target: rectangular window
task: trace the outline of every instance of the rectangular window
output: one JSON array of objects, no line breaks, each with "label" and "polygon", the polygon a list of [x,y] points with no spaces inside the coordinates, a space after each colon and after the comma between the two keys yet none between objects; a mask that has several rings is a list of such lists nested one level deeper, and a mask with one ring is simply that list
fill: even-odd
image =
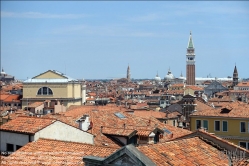
[{"label": "rectangular window", "polygon": [[228,122],[226,121],[222,121],[222,131],[227,132],[228,130]]},{"label": "rectangular window", "polygon": [[47,87],[43,87],[43,95],[47,95],[48,91],[47,93]]},{"label": "rectangular window", "polygon": [[248,147],[247,146],[247,142],[240,142],[239,146],[244,148],[247,149]]},{"label": "rectangular window", "polygon": [[14,152],[14,145],[12,144],[8,144],[7,142],[7,151],[10,152]]},{"label": "rectangular window", "polygon": [[201,120],[196,120],[196,129],[200,129],[201,127]]},{"label": "rectangular window", "polygon": [[148,137],[144,137],[142,136],[141,135],[140,140],[148,141]]},{"label": "rectangular window", "polygon": [[203,120],[203,125],[204,129],[208,130],[208,120]]},{"label": "rectangular window", "polygon": [[246,132],[246,126],[245,122],[240,122],[240,132]]},{"label": "rectangular window", "polygon": [[220,131],[220,121],[215,121],[215,131]]},{"label": "rectangular window", "polygon": [[248,123],[248,133],[249,131],[249,121]]},{"label": "rectangular window", "polygon": [[16,145],[16,150],[20,149],[22,146],[18,145]]}]

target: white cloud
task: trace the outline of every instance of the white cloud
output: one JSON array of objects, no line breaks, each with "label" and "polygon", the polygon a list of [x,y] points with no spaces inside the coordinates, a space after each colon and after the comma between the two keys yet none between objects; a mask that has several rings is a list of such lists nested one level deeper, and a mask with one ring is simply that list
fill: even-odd
[{"label": "white cloud", "polygon": [[87,15],[81,14],[52,14],[48,13],[32,12],[11,12],[1,11],[1,18],[42,18],[59,19],[76,19],[83,18],[87,17]]}]

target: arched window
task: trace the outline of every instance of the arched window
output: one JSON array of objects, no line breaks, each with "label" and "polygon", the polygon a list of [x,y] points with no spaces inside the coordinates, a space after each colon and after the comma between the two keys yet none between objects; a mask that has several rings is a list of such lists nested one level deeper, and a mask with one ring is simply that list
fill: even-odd
[{"label": "arched window", "polygon": [[53,94],[52,90],[48,87],[43,87],[39,89],[37,93],[37,95],[53,95]]}]

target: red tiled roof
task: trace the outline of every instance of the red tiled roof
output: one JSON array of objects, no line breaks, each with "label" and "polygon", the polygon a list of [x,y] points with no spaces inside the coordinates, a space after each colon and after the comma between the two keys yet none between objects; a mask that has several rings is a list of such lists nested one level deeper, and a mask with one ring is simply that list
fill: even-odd
[{"label": "red tiled roof", "polygon": [[12,85],[7,85],[2,87],[3,90],[6,91],[17,90],[22,89],[22,84],[16,84]]},{"label": "red tiled roof", "polygon": [[57,120],[51,119],[40,118],[34,117],[29,117],[19,116],[19,117],[8,122],[0,126],[0,130],[4,131],[17,132],[32,134],[34,134],[40,130],[48,126],[56,121]]},{"label": "red tiled roof", "polygon": [[28,107],[36,108],[37,107],[43,104],[43,102],[33,102],[35,103],[31,103]]},{"label": "red tiled roof", "polygon": [[10,113],[2,118],[7,119],[8,119],[8,118],[12,120],[15,119],[20,116],[29,116],[30,112],[28,111],[19,110],[15,111],[12,111],[14,112]]},{"label": "red tiled roof", "polygon": [[167,114],[167,118],[177,118],[179,114],[180,116],[181,114],[179,112],[175,111],[176,112],[172,112]]},{"label": "red tiled roof", "polygon": [[[66,112],[62,113],[66,116],[70,116],[75,120],[79,119],[81,117],[85,114],[86,114],[90,115],[89,120],[92,121],[93,125],[92,129],[88,130],[88,131],[96,136],[95,139],[95,143],[99,145],[103,143],[104,142],[108,142],[113,145],[113,141],[112,141],[107,138],[100,132],[101,130],[101,126],[106,127],[119,129],[124,127],[124,123],[126,126],[126,130],[136,130],[138,131],[149,130],[152,132],[156,127],[156,126],[160,129],[166,128],[170,130],[174,135],[173,139],[174,138],[185,135],[193,132],[186,130],[182,129],[166,124],[162,123],[158,120],[156,118],[150,117],[144,118],[133,115],[126,113],[127,109],[122,107],[112,106],[82,106],[80,107],[72,108],[72,109]],[[126,117],[124,118],[120,118],[115,115],[116,111],[121,113]],[[168,140],[169,138],[164,137],[162,141]],[[105,141],[102,140],[104,137]]]},{"label": "red tiled roof", "polygon": [[144,117],[142,118],[152,117],[150,116],[157,118],[166,118],[166,113],[162,112],[152,111],[134,111],[133,115],[134,114],[135,116]]},{"label": "red tiled roof", "polygon": [[217,97],[209,99],[208,103],[209,101],[209,103],[214,102],[229,102],[233,101],[231,97],[229,96],[221,96],[223,97],[218,98],[220,97]]},{"label": "red tiled roof", "polygon": [[147,136],[147,137],[151,134],[152,130],[138,130],[138,132],[136,134],[139,136]]},{"label": "red tiled roof", "polygon": [[96,96],[96,93],[93,93],[91,92],[87,94],[90,96]]},{"label": "red tiled roof", "polygon": [[84,165],[82,158],[86,156],[106,157],[115,152],[118,148],[114,148],[92,145],[88,144],[71,142],[54,140],[46,139],[40,139],[34,142],[31,142],[21,148],[9,156],[2,159],[1,165],[38,165],[51,165],[55,166],[64,165]]},{"label": "red tiled roof", "polygon": [[9,95],[10,94],[2,94],[1,92],[0,96],[0,100],[2,100],[2,101],[6,99]]},{"label": "red tiled roof", "polygon": [[170,86],[172,87],[184,87],[184,84],[182,83],[177,83],[179,84],[174,84]]},{"label": "red tiled roof", "polygon": [[85,100],[90,101],[95,101],[95,98],[88,98]]},{"label": "red tiled roof", "polygon": [[173,94],[171,95],[176,94],[184,94],[184,90],[166,90],[168,91],[164,92],[164,94],[168,94],[170,95]]},{"label": "red tiled roof", "polygon": [[[221,108],[217,109],[209,109],[195,112],[190,116],[207,116],[230,117],[245,118],[249,118],[249,104],[241,102],[231,102],[233,103],[228,103]],[[228,107],[232,109],[230,111],[226,113],[222,112],[222,109],[227,108],[229,108]]]},{"label": "red tiled roof", "polygon": [[240,82],[235,86],[238,87],[249,87],[249,82]]},{"label": "red tiled roof", "polygon": [[143,153],[159,166],[176,165],[208,165],[206,166],[213,165],[222,165],[227,166],[228,164],[228,159],[224,157],[224,158],[219,157],[222,152],[197,137],[194,138],[184,139],[176,141],[170,141],[170,142],[154,144],[146,146],[140,146],[136,148]]},{"label": "red tiled roof", "polygon": [[4,102],[20,102],[21,95],[20,97],[20,95],[12,94],[1,94],[0,96],[0,100],[2,100]]},{"label": "red tiled roof", "polygon": [[136,132],[137,131],[132,129],[118,128],[104,127],[103,126],[102,133],[105,134],[117,135],[122,136],[130,136],[131,134]]},{"label": "red tiled roof", "polygon": [[192,85],[188,85],[187,87],[186,85],[186,89],[191,89],[197,91],[203,91],[204,89],[204,88],[197,86]]},{"label": "red tiled roof", "polygon": [[212,107],[207,104],[206,104],[202,102],[197,99],[196,102],[197,105],[196,108],[197,111],[200,111],[208,109],[212,109]]},{"label": "red tiled roof", "polygon": [[58,120],[67,124],[74,127],[79,128],[79,124],[77,123],[76,122],[71,116],[66,116],[59,114],[49,114],[45,115],[41,118],[49,118]]}]

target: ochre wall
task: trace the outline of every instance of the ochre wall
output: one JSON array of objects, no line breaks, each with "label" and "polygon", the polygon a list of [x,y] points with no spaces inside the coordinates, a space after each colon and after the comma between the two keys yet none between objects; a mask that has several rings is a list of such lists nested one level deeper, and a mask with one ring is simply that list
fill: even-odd
[{"label": "ochre wall", "polygon": [[43,74],[39,75],[33,78],[38,79],[50,79],[48,78],[55,79],[59,79],[57,78],[63,79],[64,78],[65,80],[65,77],[62,76],[51,71],[48,71]]}]

